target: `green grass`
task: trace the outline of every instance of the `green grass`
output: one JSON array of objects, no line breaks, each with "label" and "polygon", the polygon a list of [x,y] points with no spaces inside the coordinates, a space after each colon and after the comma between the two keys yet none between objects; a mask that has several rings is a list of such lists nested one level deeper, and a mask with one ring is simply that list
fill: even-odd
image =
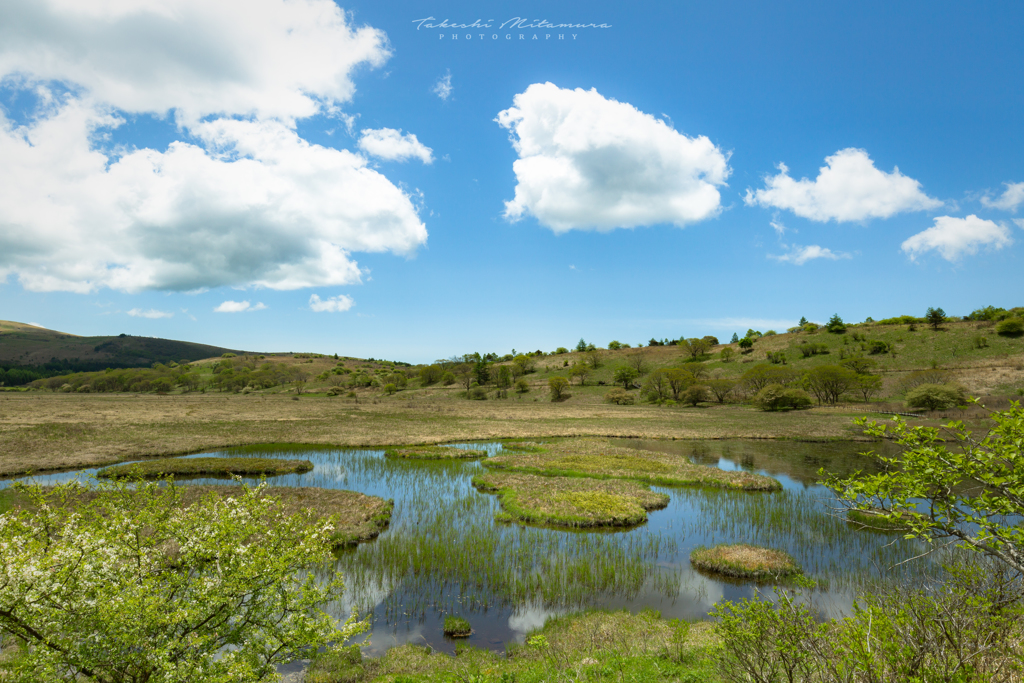
[{"label": "green grass", "polygon": [[458,616],[446,616],[444,622],[443,631],[446,636],[453,637],[468,637],[472,632],[472,628],[469,622],[465,619]]},{"label": "green grass", "polygon": [[875,531],[894,532],[900,532],[908,529],[907,525],[900,522],[898,518],[902,516],[902,513],[897,514],[897,519],[888,519],[880,516],[881,510],[867,510],[851,509],[847,511],[847,519],[849,523],[857,528]]},{"label": "green grass", "polygon": [[177,476],[197,476],[206,475],[219,476],[238,475],[242,476],[279,475],[304,472],[313,470],[313,463],[307,460],[288,460],[269,458],[196,457],[161,459],[107,467],[97,472],[97,477],[106,478],[140,476],[144,478],[157,478],[170,475]]},{"label": "green grass", "polygon": [[349,650],[318,656],[306,674],[305,683],[349,683],[380,681],[411,683],[428,682],[450,683],[471,681],[475,683],[560,683],[597,681],[701,683],[722,682],[716,667],[722,644],[710,622],[691,623],[663,619],[653,610],[634,615],[627,612],[591,611],[549,619],[543,628],[528,635],[523,645],[508,644],[506,656],[485,650],[460,646],[455,657],[433,652],[428,647],[408,645],[391,648],[379,659],[360,659]]},{"label": "green grass", "polygon": [[487,457],[487,452],[482,450],[466,449],[450,446],[415,446],[412,447],[389,448],[385,450],[385,456],[415,460],[473,459]]},{"label": "green grass", "polygon": [[693,567],[703,571],[734,578],[762,580],[769,579],[779,579],[802,573],[802,569],[792,557],[783,551],[744,544],[723,545],[711,547],[698,547],[690,553],[690,562]]},{"label": "green grass", "polygon": [[492,472],[473,478],[473,485],[482,491],[498,493],[504,512],[498,515],[497,520],[570,527],[633,526],[647,521],[647,511],[666,507],[670,496],[653,492],[645,485],[630,481],[612,479],[604,480],[563,477],[548,477],[502,472]]},{"label": "green grass", "polygon": [[645,483],[666,486],[701,486],[754,491],[772,491],[781,489],[779,482],[771,477],[744,471],[725,471],[712,467],[694,464],[684,456],[614,446],[604,439],[569,439],[531,453],[511,453],[490,458],[482,464],[489,468],[554,477],[573,477],[629,479]]}]

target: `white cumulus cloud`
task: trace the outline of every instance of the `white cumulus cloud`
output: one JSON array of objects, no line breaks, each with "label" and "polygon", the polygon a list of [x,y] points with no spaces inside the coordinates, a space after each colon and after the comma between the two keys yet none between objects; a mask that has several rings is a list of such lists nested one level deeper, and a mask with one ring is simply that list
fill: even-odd
[{"label": "white cumulus cloud", "polygon": [[140,317],[152,319],[168,318],[173,317],[174,313],[172,312],[166,312],[155,309],[144,310],[137,308],[133,308],[127,312],[128,315],[134,317]]},{"label": "white cumulus cloud", "polygon": [[787,253],[780,255],[773,255],[769,254],[768,257],[781,262],[791,263],[795,265],[802,265],[808,261],[816,259],[825,259],[832,260],[847,259],[851,258],[850,254],[843,252],[834,252],[827,248],[816,245],[801,246],[799,245],[792,245]]},{"label": "white cumulus cloud", "polygon": [[354,304],[354,300],[350,297],[346,295],[340,295],[322,300],[317,294],[312,294],[309,300],[309,306],[315,312],[343,312],[349,310]]},{"label": "white cumulus cloud", "polygon": [[433,160],[432,149],[419,142],[415,134],[404,134],[399,130],[387,128],[380,129],[363,129],[357,146],[367,154],[388,160],[405,161],[412,158],[418,158],[425,164],[431,164]]},{"label": "white cumulus cloud", "polygon": [[[14,0],[0,5],[0,88],[37,97],[39,107],[20,124],[0,112],[0,281],[13,274],[27,290],[89,292],[99,289],[196,291],[219,286],[258,286],[281,289],[353,284],[362,278],[352,252],[391,252],[408,256],[426,241],[427,231],[410,196],[368,165],[365,155],[309,143],[295,132],[296,120],[322,112],[332,113],[354,93],[350,73],[359,65],[379,66],[390,54],[385,34],[374,28],[353,26],[349,17],[330,0],[169,0],[161,3],[150,0]],[[160,151],[120,144],[111,152],[102,143],[133,114],[173,115],[183,137]]]},{"label": "white cumulus cloud", "polygon": [[956,261],[965,255],[975,255],[982,246],[997,250],[1013,244],[1009,229],[992,221],[981,219],[972,214],[964,218],[946,216],[936,217],[933,226],[909,238],[902,243],[902,250],[912,258],[931,250],[937,251],[947,261]]},{"label": "white cumulus cloud", "polygon": [[431,90],[435,94],[441,99],[446,101],[451,95],[453,90],[452,81],[450,70],[447,70],[444,76],[440,77]]},{"label": "white cumulus cloud", "polygon": [[980,201],[985,207],[1015,212],[1020,205],[1024,202],[1024,182],[1018,183],[1004,183],[1005,189],[1003,193],[994,199],[988,196],[983,196]]},{"label": "white cumulus cloud", "polygon": [[73,83],[85,89],[92,99],[125,111],[161,114],[173,110],[180,119],[190,122],[211,114],[269,117],[287,120],[312,116],[326,104],[348,101],[355,90],[349,74],[358,64],[381,65],[391,54],[385,33],[375,28],[353,27],[345,13],[331,0],[190,0],[104,0],[85,2],[74,0],[6,0],[0,6],[0,75],[21,74],[33,79]]},{"label": "white cumulus cloud", "polygon": [[128,291],[151,289],[186,291],[207,287],[256,285],[279,289],[359,283],[361,271],[349,255],[351,251],[410,253],[426,241],[427,233],[409,196],[378,172],[367,167],[364,156],[310,144],[281,122],[220,119],[195,125],[191,130],[208,148],[176,141],[163,152],[150,149],[133,150],[115,161],[89,146],[89,137],[98,126],[117,122],[73,100],[52,116],[23,129],[0,119],[0,242],[0,268],[17,274],[26,290],[88,292],[104,287]]},{"label": "white cumulus cloud", "polygon": [[214,309],[214,312],[225,313],[252,312],[266,309],[268,307],[260,301],[253,307],[248,300],[239,302],[229,300],[223,302]]},{"label": "white cumulus cloud", "polygon": [[744,198],[746,204],[789,210],[799,216],[816,221],[860,221],[872,218],[887,218],[898,213],[935,209],[943,205],[942,201],[926,196],[918,181],[902,174],[895,168],[890,174],[877,169],[865,149],[846,148],[828,157],[815,180],[804,178],[796,180],[789,176],[788,169],[784,164],[779,164],[779,174],[765,178],[766,187],[755,191],[748,189]]},{"label": "white cumulus cloud", "polygon": [[730,173],[726,155],[705,136],[689,137],[673,130],[668,124],[625,103],[603,97],[596,90],[562,89],[551,83],[535,83],[513,98],[513,106],[499,113],[495,122],[510,131],[511,142],[520,157],[512,164],[517,180],[514,199],[505,203],[505,217],[514,221],[531,214],[542,224],[559,233],[574,229],[595,229],[600,231],[661,223],[682,226],[712,217],[720,211],[720,196],[717,186],[724,185]]}]

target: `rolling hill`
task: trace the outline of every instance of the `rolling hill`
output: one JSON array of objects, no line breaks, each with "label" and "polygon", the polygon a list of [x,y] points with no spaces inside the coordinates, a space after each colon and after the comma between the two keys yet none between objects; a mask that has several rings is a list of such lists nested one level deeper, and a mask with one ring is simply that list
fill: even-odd
[{"label": "rolling hill", "polygon": [[0,365],[6,369],[18,368],[46,375],[80,371],[92,371],[113,367],[117,368],[148,367],[157,362],[180,361],[193,361],[220,355],[229,351],[241,354],[241,351],[195,343],[157,338],[126,335],[84,337],[17,322],[0,321]]}]

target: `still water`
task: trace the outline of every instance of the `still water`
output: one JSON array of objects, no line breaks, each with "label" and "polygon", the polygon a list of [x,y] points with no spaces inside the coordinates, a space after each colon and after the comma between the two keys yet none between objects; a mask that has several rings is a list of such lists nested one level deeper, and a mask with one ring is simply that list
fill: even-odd
[{"label": "still water", "polygon": [[[790,552],[819,586],[811,593],[822,617],[847,612],[858,589],[895,571],[889,568],[921,551],[917,544],[895,536],[856,530],[846,524],[831,492],[816,483],[819,469],[844,474],[871,466],[860,454],[866,444],[727,440],[717,441],[647,441],[622,438],[615,445],[679,454],[706,466],[754,471],[776,477],[784,487],[781,492],[735,492],[705,489],[654,487],[670,496],[668,508],[651,512],[647,524],[628,530],[583,532],[494,523],[497,497],[474,490],[470,479],[483,468],[479,462],[419,462],[385,458],[382,450],[258,447],[199,454],[207,456],[303,458],[315,463],[312,471],[269,478],[274,486],[341,488],[395,500],[391,526],[375,540],[337,553],[335,564],[323,572],[341,571],[347,580],[344,597],[327,609],[341,619],[354,609],[372,618],[373,627],[363,643],[367,654],[378,654],[398,643],[413,642],[452,652],[455,644],[443,636],[441,626],[446,614],[467,617],[475,631],[464,643],[502,651],[506,642],[518,641],[552,615],[588,608],[657,609],[667,618],[701,619],[717,600],[752,597],[758,590],[770,597],[772,588],[706,576],[689,567],[688,555],[696,546],[739,542],[770,546]],[[96,469],[35,476],[35,482],[52,484],[94,474]],[[501,442],[458,445],[486,450],[490,456],[504,450]],[[231,483],[225,479],[199,478],[186,482],[202,484]],[[927,565],[915,562],[900,571],[928,571]]]}]

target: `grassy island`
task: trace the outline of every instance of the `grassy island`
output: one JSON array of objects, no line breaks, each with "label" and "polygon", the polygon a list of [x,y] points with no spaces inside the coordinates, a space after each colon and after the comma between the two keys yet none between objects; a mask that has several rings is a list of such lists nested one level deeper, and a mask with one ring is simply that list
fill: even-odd
[{"label": "grassy island", "polygon": [[467,620],[461,617],[455,616],[446,616],[444,622],[443,631],[446,636],[459,638],[468,637],[472,632],[471,626]]},{"label": "grassy island", "polygon": [[778,550],[744,544],[698,547],[690,553],[690,564],[697,569],[734,578],[751,579],[776,579],[801,573],[801,569],[794,559],[786,553]]},{"label": "grassy island", "polygon": [[499,515],[498,520],[571,527],[634,526],[647,521],[647,511],[665,507],[669,501],[669,496],[651,491],[646,485],[631,481],[613,479],[599,480],[574,477],[550,477],[504,472],[492,472],[473,478],[473,485],[482,491],[498,493],[503,510]]},{"label": "grassy island", "polygon": [[668,486],[704,486],[757,491],[770,491],[782,489],[779,482],[768,476],[742,471],[726,471],[707,466],[694,464],[684,456],[613,446],[605,439],[581,438],[563,441],[527,452],[513,452],[490,458],[483,463],[487,468],[555,477],[576,477],[606,479],[628,479],[649,484]]},{"label": "grassy island", "polygon": [[96,475],[101,478],[108,478],[140,476],[144,478],[158,478],[168,476],[227,476],[231,475],[248,476],[270,476],[306,472],[313,469],[313,463],[307,460],[288,460],[269,458],[210,457],[198,457],[194,458],[171,458],[131,463],[103,468]]}]

